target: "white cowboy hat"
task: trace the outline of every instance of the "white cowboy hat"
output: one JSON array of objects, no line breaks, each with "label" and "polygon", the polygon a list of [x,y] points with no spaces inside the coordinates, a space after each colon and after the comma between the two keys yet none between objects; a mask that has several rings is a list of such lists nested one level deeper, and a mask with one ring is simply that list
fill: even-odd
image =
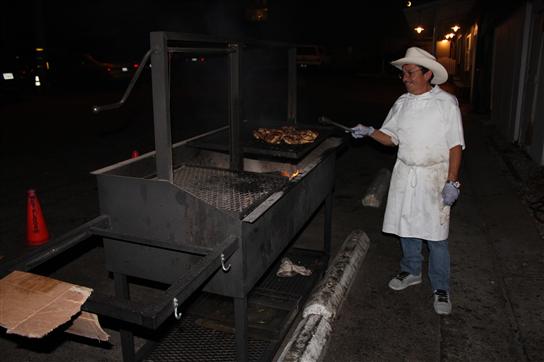
[{"label": "white cowboy hat", "polygon": [[434,76],[430,83],[435,84],[441,84],[446,82],[448,78],[448,74],[446,69],[438,62],[437,62],[435,57],[426,51],[420,48],[416,47],[409,47],[406,52],[405,57],[399,59],[391,62],[392,65],[401,70],[403,65],[408,64],[413,64],[421,66],[426,68],[432,71]]}]

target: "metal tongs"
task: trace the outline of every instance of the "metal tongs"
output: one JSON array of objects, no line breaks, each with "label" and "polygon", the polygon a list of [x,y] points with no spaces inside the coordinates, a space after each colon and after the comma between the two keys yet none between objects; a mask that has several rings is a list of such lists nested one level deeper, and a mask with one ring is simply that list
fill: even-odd
[{"label": "metal tongs", "polygon": [[319,118],[318,116],[318,123],[326,125],[332,125],[340,128],[349,133],[353,132],[353,130],[351,128],[339,123],[335,122],[328,118],[324,116],[320,116]]}]

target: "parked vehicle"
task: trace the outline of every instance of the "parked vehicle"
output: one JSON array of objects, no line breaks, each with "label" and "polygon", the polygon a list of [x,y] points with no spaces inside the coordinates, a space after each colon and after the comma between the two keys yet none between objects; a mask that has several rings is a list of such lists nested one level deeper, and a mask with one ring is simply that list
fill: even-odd
[{"label": "parked vehicle", "polygon": [[314,67],[325,66],[330,64],[330,56],[325,52],[324,48],[317,46],[302,46],[297,48],[296,62],[299,67]]}]

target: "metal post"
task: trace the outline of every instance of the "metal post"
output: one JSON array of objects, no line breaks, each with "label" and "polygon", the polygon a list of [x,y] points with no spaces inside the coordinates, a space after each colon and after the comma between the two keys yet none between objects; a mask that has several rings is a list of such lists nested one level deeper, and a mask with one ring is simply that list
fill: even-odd
[{"label": "metal post", "polygon": [[236,298],[235,296],[234,301],[235,323],[236,345],[237,361],[243,362],[248,361],[248,337],[247,314],[247,297]]},{"label": "metal post", "polygon": [[296,47],[291,47],[288,51],[288,99],[287,120],[290,122],[297,123],[297,80],[296,57]]},{"label": "metal post", "polygon": [[152,73],[154,128],[156,152],[156,166],[158,179],[166,180],[173,183],[172,154],[171,125],[170,114],[169,64],[166,34],[162,32],[152,32],[150,35],[150,45],[153,52],[151,57]]},{"label": "metal post", "polygon": [[229,115],[230,137],[230,143],[229,147],[230,153],[230,169],[235,170],[243,170],[243,164],[242,151],[240,143],[240,90],[239,83],[240,49],[238,44],[229,44],[230,49],[232,50],[229,54]]},{"label": "metal post", "polygon": [[[132,331],[121,328],[120,330],[123,362],[130,362],[135,361],[135,356],[134,337]],[[130,299],[129,287],[126,275],[119,273],[114,273],[114,283],[116,296],[120,298],[126,299]]]}]

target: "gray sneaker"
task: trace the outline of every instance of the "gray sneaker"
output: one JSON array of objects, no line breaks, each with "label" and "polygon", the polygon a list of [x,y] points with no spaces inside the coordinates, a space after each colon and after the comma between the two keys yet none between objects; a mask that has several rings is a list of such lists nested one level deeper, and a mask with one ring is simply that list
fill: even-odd
[{"label": "gray sneaker", "polygon": [[447,291],[438,289],[434,291],[434,309],[437,314],[442,315],[448,315],[451,313],[452,307],[451,301],[449,297],[449,293]]},{"label": "gray sneaker", "polygon": [[403,271],[395,276],[389,283],[388,286],[392,289],[397,291],[402,290],[410,286],[420,284],[422,280],[421,279],[421,274],[417,275],[413,275],[407,272]]}]

